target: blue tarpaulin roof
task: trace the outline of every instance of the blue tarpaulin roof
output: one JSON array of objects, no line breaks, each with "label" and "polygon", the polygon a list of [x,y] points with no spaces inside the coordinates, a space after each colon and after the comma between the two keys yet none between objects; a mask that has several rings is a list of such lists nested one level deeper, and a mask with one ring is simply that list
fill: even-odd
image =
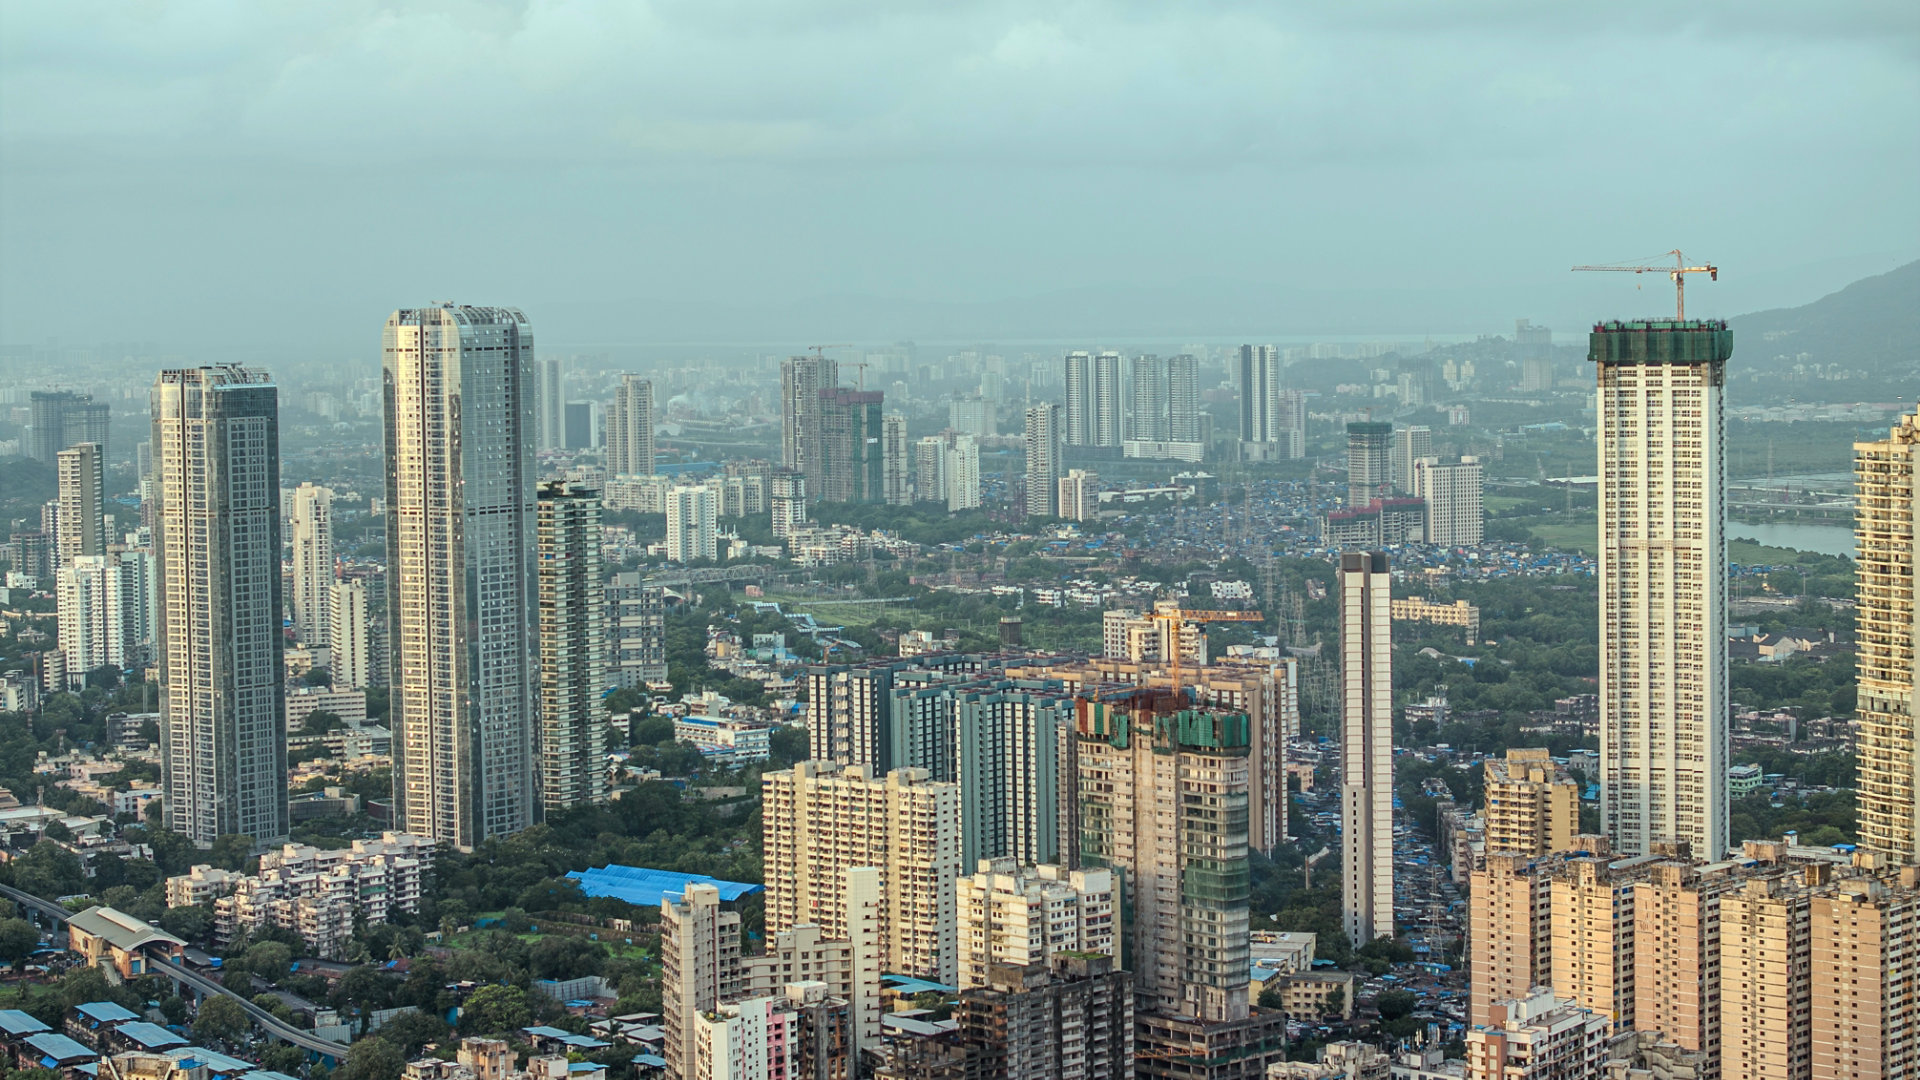
[{"label": "blue tarpaulin roof", "polygon": [[137,1014],[113,1002],[102,1001],[81,1004],[75,1007],[76,1011],[95,1024],[129,1021],[138,1019]]},{"label": "blue tarpaulin roof", "polygon": [[689,883],[711,884],[717,888],[723,901],[734,901],[743,896],[764,891],[764,885],[725,881],[707,876],[613,864],[608,866],[572,872],[566,876],[577,881],[584,895],[591,898],[610,897],[641,906],[658,906],[666,894],[682,895]]},{"label": "blue tarpaulin roof", "polygon": [[98,1059],[98,1053],[69,1037],[58,1033],[43,1033],[30,1036],[22,1041],[37,1053],[43,1064],[50,1060],[55,1063],[88,1059]]},{"label": "blue tarpaulin roof", "polygon": [[115,1029],[118,1034],[148,1050],[157,1050],[187,1045],[188,1040],[153,1023],[142,1021],[123,1023]]},{"label": "blue tarpaulin roof", "polygon": [[49,1026],[24,1011],[15,1009],[0,1010],[0,1032],[13,1037],[49,1031]]}]

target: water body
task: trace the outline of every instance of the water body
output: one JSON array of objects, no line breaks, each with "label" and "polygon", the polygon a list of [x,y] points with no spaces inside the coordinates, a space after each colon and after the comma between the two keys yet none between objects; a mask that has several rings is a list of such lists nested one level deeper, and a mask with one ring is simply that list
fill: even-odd
[{"label": "water body", "polygon": [[1849,527],[1786,523],[1772,524],[1756,524],[1729,522],[1726,527],[1728,538],[1754,541],[1764,545],[1832,556],[1852,558],[1855,553],[1854,533]]}]

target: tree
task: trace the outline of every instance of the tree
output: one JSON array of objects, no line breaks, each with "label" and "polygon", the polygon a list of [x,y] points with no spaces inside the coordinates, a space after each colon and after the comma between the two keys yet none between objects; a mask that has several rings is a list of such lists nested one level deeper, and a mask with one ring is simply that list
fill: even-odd
[{"label": "tree", "polygon": [[206,941],[214,928],[214,914],[208,905],[192,905],[168,908],[161,913],[158,922],[163,929],[190,942]]},{"label": "tree", "polygon": [[402,1013],[387,1020],[376,1033],[376,1037],[392,1044],[408,1059],[417,1054],[426,1043],[439,1041],[447,1036],[448,1026],[437,1017],[426,1012],[415,1011]]},{"label": "tree", "polygon": [[222,995],[215,995],[201,1002],[193,1018],[193,1033],[196,1038],[203,1040],[231,1041],[248,1031],[251,1022],[247,1013],[235,999]]},{"label": "tree", "polygon": [[0,960],[16,966],[31,956],[40,947],[40,935],[34,926],[25,920],[17,918],[0,919]]},{"label": "tree", "polygon": [[253,837],[246,834],[226,834],[215,837],[208,854],[209,859],[216,865],[229,870],[244,871],[256,845]]},{"label": "tree", "polygon": [[249,947],[244,956],[235,966],[241,970],[250,972],[271,983],[278,983],[287,977],[291,966],[292,950],[282,943],[275,941],[262,941]]},{"label": "tree", "polygon": [[532,1015],[523,990],[517,987],[490,984],[477,989],[468,998],[463,1008],[459,1023],[463,1034],[487,1034],[517,1031],[531,1023]]},{"label": "tree", "polygon": [[344,728],[346,723],[336,714],[328,710],[316,709],[304,717],[299,733],[306,736],[323,735],[328,732]]},{"label": "tree", "polygon": [[1262,988],[1257,999],[1257,1005],[1262,1009],[1277,1011],[1284,1011],[1284,995],[1282,989],[1277,985],[1270,985]]},{"label": "tree", "polygon": [[1346,1008],[1346,992],[1344,987],[1336,987],[1328,996],[1326,1000],[1326,1015],[1342,1015]]},{"label": "tree", "polygon": [[1381,993],[1376,999],[1376,1007],[1383,1021],[1393,1021],[1412,1014],[1419,1001],[1414,993],[1404,990],[1391,990]]},{"label": "tree", "polygon": [[309,669],[304,678],[306,685],[316,687],[332,687],[332,676],[329,668],[325,666],[317,666]]},{"label": "tree", "polygon": [[338,1074],[339,1080],[398,1080],[407,1063],[399,1050],[392,1044],[381,1039],[363,1038],[352,1044],[346,1060]]}]

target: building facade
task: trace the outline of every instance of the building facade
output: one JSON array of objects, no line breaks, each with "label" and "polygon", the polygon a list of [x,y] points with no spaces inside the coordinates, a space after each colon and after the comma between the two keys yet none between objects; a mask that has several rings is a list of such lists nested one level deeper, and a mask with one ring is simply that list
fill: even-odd
[{"label": "building facade", "polygon": [[1855,443],[1856,561],[1856,611],[1859,742],[1859,815],[1861,844],[1906,863],[1920,861],[1920,706],[1920,655],[1916,600],[1920,593],[1916,544],[1920,542],[1920,491],[1916,489],[1916,459],[1920,457],[1920,410],[1904,415],[1885,440]]},{"label": "building facade", "polygon": [[390,708],[394,755],[394,823],[463,849],[531,825],[536,809],[534,748],[538,669],[533,335],[526,317],[516,309],[445,305],[396,311],[387,322],[383,336],[387,463],[386,503]]},{"label": "building facade", "polygon": [[288,836],[286,724],[284,704],[277,390],[265,373],[229,366],[161,371],[151,395],[159,503],[154,514],[156,567],[162,597],[156,644],[159,660],[164,824],[204,847],[222,835],[244,834],[266,844]]},{"label": "building facade", "polygon": [[1484,765],[1484,820],[1486,850],[1536,856],[1572,850],[1579,827],[1579,786],[1563,769],[1555,765],[1547,749],[1509,748],[1504,759],[1488,759]]},{"label": "building facade", "polygon": [[1060,409],[1055,405],[1042,405],[1029,408],[1025,412],[1026,495],[1026,517],[1053,517],[1058,515],[1058,483],[1063,471],[1063,444],[1061,438]]},{"label": "building facade", "polygon": [[614,575],[607,587],[606,598],[608,606],[612,639],[613,683],[620,688],[638,688],[667,677],[665,649],[665,596],[663,588],[645,586],[639,571],[623,571]]},{"label": "building facade", "polygon": [[607,471],[614,475],[654,475],[655,471],[654,394],[651,380],[632,375],[623,375],[606,413],[606,451]]},{"label": "building facade", "polygon": [[1483,468],[1476,456],[1464,456],[1456,463],[1444,464],[1436,457],[1417,458],[1411,465],[1411,493],[1426,503],[1426,543],[1444,546],[1479,546],[1484,536]]},{"label": "building facade", "polygon": [[668,560],[684,564],[699,559],[712,561],[718,558],[718,492],[706,485],[676,485],[667,492],[666,511],[666,552]]},{"label": "building facade", "polygon": [[1347,425],[1348,508],[1364,508],[1374,501],[1391,495],[1393,424],[1383,422],[1352,422]]},{"label": "building facade", "polygon": [[822,390],[817,408],[820,437],[818,471],[808,473],[819,501],[842,503],[872,503],[885,501],[885,481],[883,395],[881,391],[865,391],[836,387]]},{"label": "building facade", "polygon": [[1054,863],[1023,867],[1015,858],[979,860],[977,873],[959,879],[958,906],[961,989],[987,986],[993,965],[1045,965],[1055,953],[1076,952],[1117,956],[1117,894],[1113,873],[1104,869],[1070,870]]},{"label": "building facade", "polygon": [[1631,856],[1648,852],[1656,841],[1685,841],[1694,852],[1710,859],[1728,847],[1728,799],[1725,776],[1730,763],[1724,519],[1724,426],[1721,397],[1733,338],[1723,322],[1656,320],[1596,325],[1589,342],[1598,381],[1600,480],[1601,761],[1603,817],[1616,849]]},{"label": "building facade", "polygon": [[1433,456],[1433,434],[1431,428],[1423,425],[1411,425],[1393,430],[1393,451],[1390,469],[1392,486],[1395,491],[1418,495],[1414,487],[1416,462]]},{"label": "building facade", "polygon": [[767,873],[766,926],[771,934],[805,923],[818,923],[828,937],[850,939],[860,913],[848,909],[844,879],[848,870],[870,866],[880,871],[879,936],[885,970],[953,985],[958,976],[956,884],[960,874],[960,793],[956,784],[932,782],[925,770],[901,769],[875,779],[865,767],[812,761],[763,776],[763,832]]},{"label": "building facade", "polygon": [[25,445],[27,456],[49,464],[54,463],[59,452],[79,443],[92,443],[98,446],[103,459],[107,450],[110,407],[106,402],[95,402],[91,395],[65,391],[34,391],[30,394],[29,409],[30,430]]},{"label": "building facade", "polygon": [[335,578],[331,508],[333,493],[331,489],[305,482],[290,493],[287,517],[292,551],[292,596],[290,606],[297,641],[310,646],[326,647],[331,645],[330,590]]},{"label": "building facade", "polygon": [[107,553],[108,531],[105,507],[105,485],[102,446],[84,441],[62,450],[55,455],[58,511],[54,533],[55,568],[67,566],[76,558],[83,556],[103,556]]},{"label": "building facade", "polygon": [[1361,944],[1394,934],[1392,823],[1393,779],[1391,569],[1385,553],[1367,552],[1341,555],[1342,803],[1343,923],[1350,940]]},{"label": "building facade", "polygon": [[556,480],[539,486],[537,510],[540,709],[536,750],[543,812],[553,813],[581,803],[605,802],[608,797],[607,751],[609,724],[603,700],[611,684],[607,661],[606,604],[601,548],[600,503],[594,491]]},{"label": "building facade", "polygon": [[782,465],[811,478],[818,478],[820,391],[839,386],[837,360],[823,355],[789,357],[782,366]]},{"label": "building facade", "polygon": [[328,587],[329,648],[333,686],[347,689],[364,689],[375,684],[377,655],[376,636],[367,585],[358,581],[342,581]]},{"label": "building facade", "polygon": [[881,434],[882,478],[882,497],[886,505],[909,505],[913,500],[913,489],[910,482],[910,459],[908,449],[906,416],[890,414],[883,417]]}]

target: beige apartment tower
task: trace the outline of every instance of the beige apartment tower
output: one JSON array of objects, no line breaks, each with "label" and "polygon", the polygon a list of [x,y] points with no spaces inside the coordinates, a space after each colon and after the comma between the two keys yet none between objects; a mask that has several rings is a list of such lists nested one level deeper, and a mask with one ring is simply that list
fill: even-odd
[{"label": "beige apartment tower", "polygon": [[396,310],[384,328],[388,646],[395,826],[468,850],[531,825],[535,812],[534,728],[538,705],[534,346],[530,323],[517,309],[446,305]]},{"label": "beige apartment tower", "polygon": [[1392,650],[1391,571],[1388,556],[1382,552],[1349,553],[1341,555],[1342,807],[1343,923],[1350,941],[1359,945],[1394,934],[1393,844]]},{"label": "beige apartment tower", "polygon": [[1492,1023],[1494,1003],[1527,996],[1534,987],[1552,985],[1552,899],[1550,862],[1517,853],[1488,852],[1485,868],[1473,871],[1470,882],[1469,927],[1469,1028]]},{"label": "beige apartment tower", "polygon": [[763,777],[763,831],[767,886],[765,923],[771,934],[805,923],[819,923],[827,937],[849,939],[860,913],[847,909],[846,871],[863,866],[880,870],[879,936],[885,970],[954,985],[958,977],[956,884],[961,874],[960,793],[958,785],[931,781],[925,769],[896,769],[883,778],[872,778],[866,766],[810,761]]},{"label": "beige apartment tower", "polygon": [[1908,864],[1920,861],[1920,734],[1920,651],[1915,648],[1920,622],[1916,607],[1916,543],[1920,541],[1920,499],[1916,499],[1916,456],[1920,454],[1920,412],[1904,415],[1885,440],[1855,444],[1857,638],[1859,837],[1862,845]]},{"label": "beige apartment tower", "polygon": [[1579,825],[1579,785],[1554,764],[1547,749],[1509,749],[1506,758],[1485,761],[1485,849],[1489,852],[1511,852],[1534,856],[1570,851]]},{"label": "beige apartment tower", "polygon": [[1876,880],[1848,880],[1812,899],[1810,918],[1811,960],[1811,1039],[1813,1080],[1888,1080],[1920,1074],[1920,998],[1914,989],[1915,971],[1920,968],[1920,894],[1913,889],[1915,875],[1910,868],[1897,884]]},{"label": "beige apartment tower", "polygon": [[287,516],[292,550],[292,595],[290,607],[297,641],[308,646],[327,647],[331,645],[331,622],[329,615],[330,589],[335,580],[331,504],[334,493],[329,488],[305,482],[291,492]]},{"label": "beige apartment tower", "polygon": [[102,446],[82,441],[56,453],[56,468],[58,513],[55,525],[55,569],[71,565],[74,559],[84,556],[103,556],[107,555],[108,533],[106,522]]},{"label": "beige apartment tower", "polygon": [[1721,1024],[1723,1053],[1722,1080],[1807,1080],[1811,1075],[1811,893],[1808,886],[1821,880],[1817,868],[1810,883],[1791,878],[1754,878],[1722,896],[1720,903]]},{"label": "beige apartment tower", "polygon": [[539,714],[536,749],[542,813],[557,813],[577,804],[605,802],[610,794],[607,767],[608,718],[603,699],[611,685],[606,618],[605,579],[601,549],[601,503],[594,491],[561,480],[540,485],[537,504],[539,657]]},{"label": "beige apartment tower", "polygon": [[722,909],[717,886],[691,881],[682,894],[668,894],[662,899],[660,930],[662,969],[662,1022],[668,1076],[688,1077],[689,1039],[695,1017],[741,995],[743,988],[740,954],[741,916],[737,911]]},{"label": "beige apartment tower", "polygon": [[1645,854],[1661,841],[1684,841],[1697,856],[1716,859],[1728,850],[1728,703],[1722,394],[1733,337],[1723,321],[1644,320],[1598,324],[1590,336],[1590,358],[1597,368],[1600,484],[1600,746],[1603,818],[1616,850],[1625,855]]},{"label": "beige apartment tower", "polygon": [[606,413],[606,459],[608,474],[646,476],[655,474],[655,436],[653,422],[654,400],[651,380],[632,375],[623,375]]},{"label": "beige apartment tower", "polygon": [[1113,872],[1103,869],[1070,870],[1057,864],[1023,867],[1014,859],[980,860],[978,873],[959,879],[960,989],[987,986],[991,966],[1044,964],[1059,951],[1116,954],[1117,895]]}]

